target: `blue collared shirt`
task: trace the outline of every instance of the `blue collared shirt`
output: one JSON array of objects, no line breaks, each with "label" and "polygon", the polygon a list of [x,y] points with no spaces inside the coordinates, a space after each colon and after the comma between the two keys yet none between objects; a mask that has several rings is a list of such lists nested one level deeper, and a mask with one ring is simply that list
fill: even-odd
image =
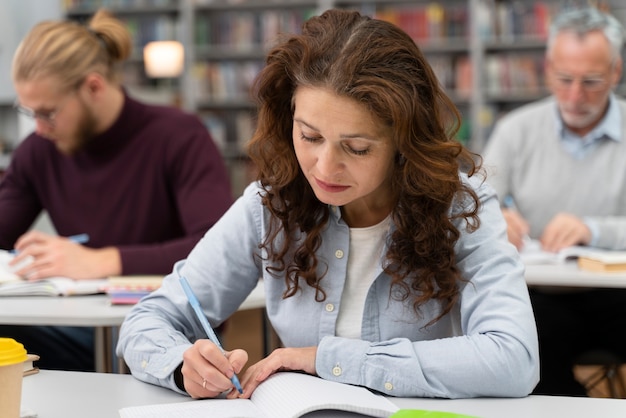
[{"label": "blue collared shirt", "polygon": [[178,267],[191,284],[212,326],[216,326],[232,315],[255,286],[259,278],[264,279],[267,315],[285,347],[317,346],[316,373],[325,379],[367,387],[391,396],[460,398],[486,396],[521,397],[531,392],[538,380],[538,344],[534,319],[523,274],[524,269],[516,250],[507,240],[506,227],[493,188],[473,177],[471,182],[482,202],[480,229],[469,234],[460,220],[454,221],[461,234],[455,248],[457,264],[467,282],[459,283],[460,298],[451,311],[433,325],[426,326],[442,309],[435,301],[426,302],[417,315],[410,301],[403,300],[390,288],[390,277],[383,272],[383,255],[366,298],[361,328],[361,340],[334,336],[345,281],[349,247],[349,228],[342,218],[340,208],[332,207],[328,226],[323,230],[321,246],[317,252],[320,263],[319,272],[326,272],[321,284],[326,295],[325,301],[316,301],[315,291],[303,283],[295,296],[283,298],[285,287],[284,276],[274,277],[267,272],[268,262],[259,256],[259,246],[267,233],[270,216],[260,200],[261,189],[255,184],[250,185],[242,196],[164,281],[163,286],[136,305],[126,319],[121,329],[117,353],[124,358],[134,376],[144,381],[180,391],[174,383],[173,372],[181,364],[183,353],[196,339],[205,337],[178,282]]},{"label": "blue collared shirt", "polygon": [[574,158],[578,160],[582,160],[592,152],[599,144],[602,140],[611,140],[619,142],[622,140],[621,123],[621,115],[613,93],[609,94],[609,105],[605,115],[598,124],[588,133],[582,137],[574,133],[565,127],[557,108],[556,126],[563,148]]}]

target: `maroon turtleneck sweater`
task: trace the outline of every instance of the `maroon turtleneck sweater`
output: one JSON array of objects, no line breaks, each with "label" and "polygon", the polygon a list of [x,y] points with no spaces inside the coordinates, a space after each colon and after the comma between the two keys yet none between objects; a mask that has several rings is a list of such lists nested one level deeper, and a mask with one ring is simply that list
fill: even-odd
[{"label": "maroon turtleneck sweater", "polygon": [[28,136],[13,153],[11,163],[0,183],[0,248],[11,249],[20,235],[27,231],[41,210],[46,210],[57,232],[64,236],[87,232],[91,238],[86,246],[94,248],[116,246],[121,254],[122,274],[165,274],[171,271],[173,263],[184,258],[203,235],[221,216],[232,203],[230,184],[223,161],[207,130],[198,118],[173,108],[145,105],[126,96],[123,109],[118,119],[107,131],[90,141],[86,147],[73,156],[64,155],[57,150],[53,143],[34,133]]}]

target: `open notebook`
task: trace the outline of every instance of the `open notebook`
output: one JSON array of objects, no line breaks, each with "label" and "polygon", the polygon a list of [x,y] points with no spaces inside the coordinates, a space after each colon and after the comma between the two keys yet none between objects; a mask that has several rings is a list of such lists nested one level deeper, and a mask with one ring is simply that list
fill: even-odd
[{"label": "open notebook", "polygon": [[15,256],[9,252],[4,250],[0,250],[0,296],[56,296],[81,295],[103,293],[108,279],[86,280],[75,280],[63,277],[55,277],[34,281],[28,281],[13,273],[17,269],[9,265],[10,260]]},{"label": "open notebook", "polygon": [[383,396],[375,394],[364,388],[333,382],[309,375],[289,372],[282,372],[273,375],[256,388],[250,399],[212,399],[166,404],[131,407],[120,409],[120,418],[202,418],[207,417],[220,418],[297,418],[311,412],[320,411],[322,417],[328,417],[332,411],[348,411],[372,417],[389,417],[400,409]]},{"label": "open notebook", "polygon": [[572,259],[576,259],[589,253],[592,251],[590,247],[582,246],[572,246],[564,248],[556,253],[545,251],[541,248],[541,243],[537,240],[528,240],[520,252],[521,260],[526,264],[560,264]]}]

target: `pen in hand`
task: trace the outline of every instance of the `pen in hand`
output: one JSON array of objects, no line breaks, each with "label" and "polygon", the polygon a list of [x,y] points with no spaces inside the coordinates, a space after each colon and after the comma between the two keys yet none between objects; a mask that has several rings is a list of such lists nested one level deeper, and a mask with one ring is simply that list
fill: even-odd
[{"label": "pen in hand", "polygon": [[[83,244],[88,242],[89,240],[89,235],[85,233],[81,233],[83,234],[80,234],[69,236],[66,238],[73,242],[79,244]],[[13,249],[9,251],[11,254],[16,255],[18,251],[15,249]]]},{"label": "pen in hand", "polygon": [[83,234],[79,234],[66,237],[71,241],[78,244],[83,244],[88,242],[89,240],[89,235],[85,233],[81,233]]},{"label": "pen in hand", "polygon": [[[506,195],[503,200],[502,203],[505,208],[515,212],[519,213],[517,210],[517,206],[515,205],[515,201],[511,195]],[[528,232],[525,232],[522,236],[522,244],[525,245],[531,244],[532,240],[528,234]]]},{"label": "pen in hand", "polygon": [[[217,337],[217,336],[208,322],[202,311],[198,300],[185,277],[181,275],[179,279],[181,285],[193,310],[209,339],[224,353],[224,350]],[[243,390],[236,374],[232,374],[231,381],[239,393],[243,393]]]}]

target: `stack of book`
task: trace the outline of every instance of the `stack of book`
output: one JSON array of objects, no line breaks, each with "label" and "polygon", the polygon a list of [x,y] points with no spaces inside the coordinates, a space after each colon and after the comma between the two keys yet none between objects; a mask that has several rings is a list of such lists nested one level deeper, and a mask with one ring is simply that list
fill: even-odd
[{"label": "stack of book", "polygon": [[578,258],[578,265],[580,269],[597,272],[611,272],[622,273],[626,272],[626,251],[603,251],[590,251]]},{"label": "stack of book", "polygon": [[105,290],[110,297],[111,304],[116,305],[125,305],[137,303],[141,298],[162,286],[163,276],[114,276],[109,278]]}]

